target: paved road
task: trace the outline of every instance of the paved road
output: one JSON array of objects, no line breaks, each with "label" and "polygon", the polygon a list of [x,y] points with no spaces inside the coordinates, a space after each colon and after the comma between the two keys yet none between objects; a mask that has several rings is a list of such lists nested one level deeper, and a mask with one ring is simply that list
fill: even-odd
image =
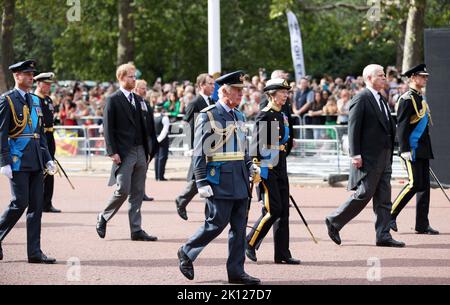
[{"label": "paved road", "polygon": [[[190,283],[178,271],[176,253],[181,244],[196,231],[203,221],[203,202],[197,198],[188,208],[189,222],[182,221],[175,212],[174,196],[184,188],[183,181],[156,182],[149,179],[147,186],[149,192],[157,201],[143,205],[144,228],[148,233],[158,236],[160,241],[154,243],[130,242],[126,207],[109,223],[106,240],[100,240],[95,231],[96,215],[104,206],[113,189],[106,187],[106,177],[74,177],[73,181],[78,190],[74,192],[62,178],[56,178],[55,206],[64,210],[64,214],[56,215],[45,214],[43,218],[42,247],[47,254],[56,257],[59,263],[53,266],[30,265],[26,263],[26,241],[25,218],[21,220],[3,243],[5,258],[0,263],[0,285],[7,284],[194,284],[226,284],[227,231],[223,234],[203,252],[195,263],[196,279]],[[247,273],[261,278],[264,284],[446,284],[450,284],[450,207],[440,190],[432,190],[432,207],[430,215],[433,226],[442,232],[439,236],[416,236],[413,231],[415,215],[414,203],[406,208],[398,221],[399,231],[394,237],[407,243],[406,249],[375,248],[374,218],[371,204],[341,232],[343,246],[337,246],[329,240],[323,218],[349,195],[343,188],[293,187],[292,192],[302,209],[319,241],[318,245],[313,243],[295,211],[291,209],[291,249],[294,256],[302,260],[303,264],[299,266],[273,265],[273,240],[270,232],[258,253],[258,263],[248,262],[246,266]],[[0,209],[4,210],[9,200],[9,187],[5,177],[0,177]],[[253,204],[249,222],[254,223],[259,214],[258,202]],[[71,261],[80,261],[81,268],[71,267]],[[393,195],[397,194],[400,188],[393,188]]]}]

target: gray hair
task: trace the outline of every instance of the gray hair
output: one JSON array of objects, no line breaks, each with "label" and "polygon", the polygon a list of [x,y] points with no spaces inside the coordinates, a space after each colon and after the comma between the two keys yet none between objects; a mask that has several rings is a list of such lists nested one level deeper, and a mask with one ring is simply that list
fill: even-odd
[{"label": "gray hair", "polygon": [[226,85],[222,85],[219,90],[218,93],[219,98],[222,99],[224,96],[224,90],[226,93],[230,93],[231,87],[232,86]]},{"label": "gray hair", "polygon": [[363,77],[364,81],[366,84],[367,86],[369,83],[369,76],[374,76],[378,70],[384,70],[384,67],[380,65],[376,64],[371,64],[367,66],[366,66],[363,71]]}]

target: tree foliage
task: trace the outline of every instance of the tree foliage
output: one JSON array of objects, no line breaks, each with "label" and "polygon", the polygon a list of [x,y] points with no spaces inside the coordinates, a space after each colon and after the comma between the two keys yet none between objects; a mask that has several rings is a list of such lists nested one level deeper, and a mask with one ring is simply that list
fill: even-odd
[{"label": "tree foliage", "polygon": [[[367,20],[367,0],[332,1],[328,0],[229,0],[221,2],[222,50],[223,71],[243,69],[255,75],[260,67],[265,67],[268,71],[279,68],[292,71],[292,62],[286,14],[287,9],[292,10],[298,17],[302,30],[307,74],[318,76],[326,73],[336,75],[358,74],[363,66],[370,62],[377,62],[384,65],[391,65],[398,62],[397,55],[403,44],[404,27],[408,12],[407,1],[392,1],[382,0],[382,13],[379,21],[374,22]],[[69,22],[66,17],[68,7],[65,0],[43,0],[37,1],[17,0],[14,42],[15,59],[33,58],[39,61],[40,70],[56,70],[59,79],[86,79],[104,81],[113,80],[117,61],[118,29],[118,0],[89,1],[81,0],[81,21]],[[165,81],[195,78],[197,74],[208,71],[208,49],[207,0],[133,0],[133,14],[135,30],[133,34],[134,61],[146,80],[152,81],[160,75]],[[450,27],[450,8],[448,0],[428,0],[424,27]]]}]

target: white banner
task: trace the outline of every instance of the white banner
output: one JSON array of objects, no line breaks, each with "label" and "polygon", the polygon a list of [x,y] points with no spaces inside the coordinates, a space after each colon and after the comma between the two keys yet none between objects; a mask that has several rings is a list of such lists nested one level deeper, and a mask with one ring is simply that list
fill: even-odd
[{"label": "white banner", "polygon": [[291,45],[293,61],[295,72],[295,77],[297,84],[300,80],[300,79],[306,75],[305,70],[303,49],[301,33],[301,30],[296,17],[291,11],[288,11],[287,14],[291,40]]}]

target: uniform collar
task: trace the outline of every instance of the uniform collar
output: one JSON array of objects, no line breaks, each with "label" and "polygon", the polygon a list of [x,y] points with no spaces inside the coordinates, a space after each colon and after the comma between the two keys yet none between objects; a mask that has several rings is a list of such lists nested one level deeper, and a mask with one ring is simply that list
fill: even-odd
[{"label": "uniform collar", "polygon": [[229,112],[234,109],[232,109],[221,100],[219,100],[220,105],[225,109],[225,111],[229,113]]},{"label": "uniform collar", "polygon": [[415,89],[411,87],[408,88],[414,93],[420,96],[422,95],[422,93]]},{"label": "uniform collar", "polygon": [[28,93],[24,91],[17,87],[15,87],[15,91],[16,89],[25,100],[25,95]]}]

